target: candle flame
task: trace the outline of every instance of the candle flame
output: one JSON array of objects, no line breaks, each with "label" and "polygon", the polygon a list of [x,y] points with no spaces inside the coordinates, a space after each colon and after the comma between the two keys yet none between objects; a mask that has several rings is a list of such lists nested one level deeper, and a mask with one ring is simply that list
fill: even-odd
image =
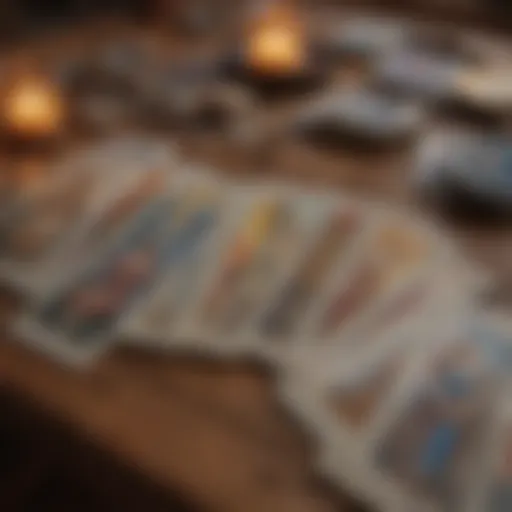
[{"label": "candle flame", "polygon": [[57,133],[63,124],[64,111],[62,99],[55,89],[49,84],[42,80],[25,78],[16,82],[6,94],[4,106],[4,120],[8,129],[12,132],[24,136],[48,136]]},{"label": "candle flame", "polygon": [[292,74],[301,71],[305,65],[306,53],[305,35],[302,26],[293,11],[280,6],[270,10],[265,17],[259,20],[249,33],[248,38],[246,57],[250,68],[269,74]]}]

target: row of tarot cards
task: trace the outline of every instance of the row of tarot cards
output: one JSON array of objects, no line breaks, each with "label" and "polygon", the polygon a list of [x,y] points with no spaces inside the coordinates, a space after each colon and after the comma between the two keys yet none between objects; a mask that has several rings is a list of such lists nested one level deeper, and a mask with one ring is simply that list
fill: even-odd
[{"label": "row of tarot cards", "polygon": [[[6,282],[25,293],[25,306],[11,326],[20,340],[72,364],[89,363],[119,342],[165,351],[188,350],[220,356],[245,356],[262,358],[278,368],[280,397],[316,436],[319,447],[319,469],[379,509],[392,511],[431,510],[510,510],[509,432],[512,415],[504,390],[512,356],[509,328],[481,312],[473,299],[485,278],[459,255],[443,234],[414,216],[350,197],[281,184],[227,183],[212,171],[180,163],[172,149],[152,141],[133,139],[112,141],[70,158],[50,175],[17,191],[3,190],[6,200],[1,215],[1,273]],[[477,472],[485,460],[485,479]]]},{"label": "row of tarot cards", "polygon": [[412,321],[438,307],[445,295],[451,302],[454,289],[465,297],[467,281],[458,258],[444,238],[429,227],[383,207],[320,191],[307,191],[282,184],[231,184],[220,179],[214,172],[178,162],[177,154],[162,144],[140,139],[117,139],[71,156],[43,179],[30,181],[15,192],[6,186],[0,229],[1,250],[0,273],[6,284],[17,286],[27,296],[26,307],[13,327],[22,338],[71,362],[87,362],[120,339],[162,347],[188,347],[227,353],[260,352],[272,357],[342,344],[359,357],[369,357],[379,351],[369,342],[392,333],[395,341]]}]

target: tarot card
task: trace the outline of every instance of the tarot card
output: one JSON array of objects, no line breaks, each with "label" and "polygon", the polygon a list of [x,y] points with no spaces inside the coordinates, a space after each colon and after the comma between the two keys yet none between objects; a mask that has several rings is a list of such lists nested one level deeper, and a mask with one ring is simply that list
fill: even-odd
[{"label": "tarot card", "polygon": [[[421,281],[405,287],[403,293],[399,293],[372,314],[364,314],[363,328],[358,331],[352,340],[326,345],[314,340],[306,343],[297,345],[288,351],[283,361],[286,367],[286,376],[307,386],[319,389],[326,395],[329,389],[340,389],[340,400],[347,404],[347,424],[353,407],[358,410],[363,409],[360,414],[367,418],[366,406],[373,402],[369,395],[364,402],[358,399],[361,393],[383,392],[384,397],[390,390],[385,390],[387,382],[394,385],[395,378],[403,374],[410,358],[425,351],[425,347],[433,347],[438,339],[444,340],[454,329],[459,333],[461,323],[465,325],[474,314],[474,305],[469,295],[475,284],[466,280],[466,275],[454,266],[453,272],[445,268],[452,279],[447,279],[446,275],[430,276],[429,282]],[[354,404],[350,401],[354,394]],[[357,423],[357,417],[351,421]]]},{"label": "tarot card", "polygon": [[187,347],[191,345],[190,340],[177,336],[176,330],[191,307],[197,300],[203,284],[210,270],[210,260],[214,260],[222,245],[226,241],[225,226],[230,224],[229,216],[233,214],[233,202],[225,188],[211,182],[201,183],[190,183],[184,193],[190,194],[193,188],[198,194],[201,189],[199,208],[209,208],[210,214],[214,221],[203,235],[194,237],[185,247],[181,256],[173,262],[148,300],[143,302],[119,327],[121,336],[132,343],[163,347],[176,346],[184,342]]},{"label": "tarot card", "polygon": [[290,262],[296,256],[287,244],[293,247],[299,238],[291,200],[283,195],[283,191],[279,187],[259,188],[248,187],[244,189],[237,188],[238,194],[232,208],[239,220],[226,226],[222,242],[222,246],[218,246],[218,253],[205,280],[204,288],[190,317],[186,322],[191,330],[189,337],[197,337],[200,330],[209,339],[236,335],[245,329],[260,305],[260,300],[275,284],[275,280],[280,278],[280,273],[286,271],[286,262]]},{"label": "tarot card", "polygon": [[458,316],[474,310],[475,302],[483,277],[478,270],[469,265],[465,268],[465,261],[459,257],[454,257],[452,261],[447,258],[443,264],[433,265],[432,270],[421,271],[393,292],[379,301],[362,316],[360,321],[355,322],[355,328],[352,335],[362,342],[354,342],[360,349],[362,344],[369,353],[378,353],[375,346],[387,344],[390,338],[397,344],[402,339],[416,339],[432,331],[432,322],[436,322],[442,326]]},{"label": "tarot card", "polygon": [[409,494],[418,502],[424,502],[434,509],[442,511],[465,510],[468,504],[470,485],[474,484],[475,468],[482,456],[489,430],[489,420],[496,389],[492,373],[479,352],[473,345],[463,341],[449,344],[425,358],[423,366],[417,368],[418,381],[407,384],[395,397],[395,404],[388,404],[390,421],[385,422],[384,433],[377,436],[374,459],[376,466],[389,480],[399,493]]},{"label": "tarot card", "polygon": [[228,309],[235,296],[236,288],[247,274],[257,254],[261,247],[272,233],[273,228],[279,215],[285,213],[279,212],[279,205],[275,198],[267,197],[257,201],[248,208],[243,222],[226,252],[226,256],[222,260],[213,284],[207,293],[201,308],[201,317],[203,322],[207,324],[217,322]]},{"label": "tarot card", "polygon": [[[403,384],[408,375],[412,350],[404,350],[391,352],[377,364],[361,368],[326,360],[325,374],[289,373],[280,382],[279,393],[283,402],[317,441],[318,449],[317,469],[336,483],[351,490],[355,495],[378,509],[405,512],[413,509],[406,506],[411,504],[407,496],[399,496],[375,468],[369,453],[374,426],[386,416],[386,406]],[[413,510],[423,510],[418,507]]]},{"label": "tarot card", "polygon": [[228,344],[235,342],[239,347],[241,337],[254,344],[255,348],[260,346],[260,341],[257,331],[252,328],[284,282],[292,276],[294,269],[299,262],[303,251],[307,250],[317,231],[333,211],[337,198],[326,194],[318,195],[301,193],[285,188],[275,192],[275,205],[272,212],[268,231],[260,240],[260,245],[256,250],[245,272],[232,286],[231,296],[226,302],[224,308],[219,303],[215,319],[210,319],[206,325],[224,336],[229,335]]},{"label": "tarot card", "polygon": [[[353,327],[346,332],[342,330],[339,336],[333,336],[330,343],[326,343],[324,338],[315,338],[311,329],[306,327],[304,337],[282,354],[280,361],[287,367],[287,374],[296,375],[298,380],[323,383],[339,380],[354,373],[364,375],[379,367],[394,354],[421,350],[424,346],[432,347],[436,338],[445,339],[447,331],[454,325],[458,328],[462,324],[467,324],[474,315],[476,306],[475,301],[476,280],[471,279],[473,275],[473,269],[464,270],[457,258],[452,265],[445,265],[439,275],[426,274],[424,279],[414,280],[381,304],[356,317],[352,323]],[[311,323],[315,325],[316,318]]]},{"label": "tarot card", "polygon": [[113,245],[106,256],[94,262],[85,270],[65,280],[48,299],[35,306],[35,311],[20,320],[17,332],[33,343],[37,343],[37,334],[44,328],[46,345],[53,345],[54,351],[58,353],[60,345],[65,347],[62,353],[65,357],[74,348],[80,358],[94,353],[98,349],[109,345],[121,320],[137,303],[145,298],[151,288],[170,266],[186,256],[189,245],[207,232],[215,222],[209,205],[198,208],[198,197],[193,194],[188,197],[162,199],[149,206],[137,220],[132,229]]},{"label": "tarot card", "polygon": [[15,326],[15,331],[24,341],[68,362],[73,363],[86,362],[105,350],[108,345],[108,337],[105,339],[121,307],[125,305],[129,292],[133,292],[126,274],[131,270],[134,284],[138,284],[136,277],[144,275],[143,270],[148,270],[154,262],[154,246],[162,227],[170,217],[174,205],[167,201],[160,201],[147,206],[129,231],[125,233],[103,257],[91,263],[78,275],[64,276],[59,283],[55,284],[47,299],[36,300],[31,309],[23,314]]},{"label": "tarot card", "polygon": [[[66,265],[75,264],[98,249],[122,224],[123,215],[128,217],[144,200],[164,189],[174,161],[165,158],[153,148],[145,154],[138,154],[138,161],[131,156],[129,162],[124,162],[121,154],[118,163],[123,166],[116,165],[103,146],[93,148],[84,156],[70,159],[59,173],[63,178],[42,197],[20,211],[3,230],[4,255],[0,260],[0,269],[4,277],[14,284],[30,290],[37,289],[55,267],[60,273]],[[73,172],[77,165],[80,170]],[[118,147],[109,147],[117,151]]]},{"label": "tarot card", "polygon": [[89,173],[79,176],[71,188],[63,188],[58,195],[49,195],[44,202],[30,212],[26,212],[24,218],[18,218],[16,223],[3,233],[4,256],[1,261],[0,267],[4,276],[15,284],[29,283],[33,281],[39,271],[44,272],[44,263],[72,237],[77,235],[84,229],[87,218],[91,213],[90,206],[91,197],[95,192],[93,188],[98,185],[99,177]]},{"label": "tarot card", "polygon": [[509,398],[505,397],[495,412],[491,439],[488,448],[487,456],[480,465],[484,477],[481,485],[476,488],[473,499],[474,504],[469,510],[475,512],[482,510],[490,512],[502,512],[511,510],[512,504],[512,410]]},{"label": "tarot card", "polygon": [[378,365],[370,365],[366,372],[362,372],[358,377],[351,380],[347,379],[329,386],[328,397],[328,404],[331,411],[342,425],[356,432],[364,431],[371,425],[379,409],[383,405],[402,375],[405,364],[405,354],[400,354],[394,356]]},{"label": "tarot card", "polygon": [[361,443],[370,430],[380,409],[404,375],[409,356],[415,348],[411,345],[390,350],[378,360],[362,365],[351,360],[345,359],[341,353],[330,353],[328,357],[322,358],[323,363],[310,365],[307,360],[303,359],[300,366],[295,363],[286,373],[283,386],[285,396],[295,395],[298,402],[295,407],[305,407],[299,396],[313,396],[318,408],[322,408],[322,413],[313,415],[309,422],[318,426],[328,437],[331,433],[334,438],[342,436],[351,437]]},{"label": "tarot card", "polygon": [[161,197],[169,185],[169,179],[165,171],[151,169],[144,173],[139,174],[135,180],[130,180],[129,184],[123,183],[112,195],[111,203],[105,206],[98,214],[85,219],[81,230],[77,230],[73,237],[68,238],[64,244],[53,251],[48,258],[39,263],[33,272],[25,272],[25,277],[19,277],[18,282],[33,293],[45,293],[56,273],[68,270],[72,268],[79,268],[95,257],[111,243],[124,229],[128,228],[137,216],[147,205]]},{"label": "tarot card", "polygon": [[[418,226],[406,223],[403,219],[390,217],[377,224],[361,246],[360,256],[352,268],[339,274],[332,289],[330,298],[321,309],[315,327],[317,339],[329,343],[339,339],[343,330],[361,319],[372,307],[391,295],[418,276],[430,269],[436,253],[434,239],[428,237],[426,232]],[[410,301],[419,300],[425,291],[414,287],[405,292],[406,297],[395,300],[410,305]]]},{"label": "tarot card", "polygon": [[[265,264],[265,253],[280,237],[285,237],[290,225],[290,215],[289,206],[281,204],[276,201],[262,206],[257,213],[257,217],[251,217],[248,221],[249,230],[243,230],[232,247],[223,267],[219,271],[219,276],[211,291],[211,295],[207,299],[205,306],[205,324],[214,326],[218,325],[222,331],[229,328],[230,324],[234,327],[237,320],[237,306],[244,306],[241,302],[244,292],[244,286],[249,287],[254,274],[258,275],[259,265]],[[244,316],[242,311],[240,316]]]},{"label": "tarot card", "polygon": [[270,307],[265,311],[257,322],[257,330],[263,338],[270,340],[286,340],[296,333],[299,325],[310,312],[314,301],[323,291],[327,281],[334,271],[342,262],[350,260],[362,232],[366,226],[366,219],[364,213],[359,207],[352,203],[342,204],[335,209],[327,219],[320,230],[320,234],[314,238],[297,267],[278,292]]}]

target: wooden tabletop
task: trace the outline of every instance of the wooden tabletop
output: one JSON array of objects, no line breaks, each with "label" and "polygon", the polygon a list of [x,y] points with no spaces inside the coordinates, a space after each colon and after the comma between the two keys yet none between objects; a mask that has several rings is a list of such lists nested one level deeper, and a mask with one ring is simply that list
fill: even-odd
[{"label": "wooden tabletop", "polygon": [[[314,444],[275,399],[273,370],[247,362],[223,362],[123,348],[117,349],[93,368],[83,372],[72,371],[44,358],[9,339],[0,344],[0,385],[14,388],[94,442],[138,469],[158,483],[183,492],[191,502],[206,510],[229,512],[312,512],[356,510],[354,502],[342,493],[333,490],[315,476],[313,469]],[[326,186],[409,207],[418,207],[417,196],[410,185],[410,149],[381,153],[325,150],[310,147],[281,134],[282,123],[301,100],[286,100],[263,106],[262,122],[270,129],[277,127],[278,140],[259,151],[239,147],[213,134],[173,134],[181,143],[185,157],[208,161],[236,180],[277,177],[313,186]],[[450,225],[451,232],[468,257],[506,278],[511,278],[512,229],[506,226]],[[9,297],[6,301],[6,323],[12,301]]]}]

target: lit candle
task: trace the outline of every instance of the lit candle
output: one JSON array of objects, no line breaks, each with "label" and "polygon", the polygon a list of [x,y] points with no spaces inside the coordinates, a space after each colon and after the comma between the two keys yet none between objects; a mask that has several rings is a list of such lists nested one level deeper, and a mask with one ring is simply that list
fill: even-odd
[{"label": "lit candle", "polygon": [[277,75],[295,74],[302,71],[306,63],[306,44],[304,31],[299,21],[292,11],[281,6],[272,8],[264,17],[257,22],[248,35],[246,54],[247,63],[252,69],[266,74]]},{"label": "lit candle", "polygon": [[51,85],[43,80],[32,78],[25,78],[14,83],[6,92],[3,108],[3,117],[5,128],[10,134],[23,138],[45,138],[54,136],[61,130],[64,120],[64,105],[61,97]]}]

